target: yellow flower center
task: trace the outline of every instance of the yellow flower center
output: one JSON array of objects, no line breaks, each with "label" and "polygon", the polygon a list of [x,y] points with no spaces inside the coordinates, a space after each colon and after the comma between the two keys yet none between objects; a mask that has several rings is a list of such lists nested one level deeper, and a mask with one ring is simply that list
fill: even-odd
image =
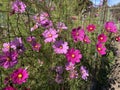
[{"label": "yellow flower center", "polygon": [[118,41],[118,37],[117,36],[116,41]]},{"label": "yellow flower center", "polygon": [[52,37],[52,34],[49,34],[48,37]]},{"label": "yellow flower center", "polygon": [[6,48],[10,48],[9,44]]},{"label": "yellow flower center", "polygon": [[77,31],[76,35],[78,36],[79,34]]},{"label": "yellow flower center", "polygon": [[18,74],[18,78],[22,78],[23,75],[22,74]]},{"label": "yellow flower center", "polygon": [[91,28],[90,26],[90,30],[93,30],[92,26]]},{"label": "yellow flower center", "polygon": [[76,56],[73,54],[70,56],[73,58]]},{"label": "yellow flower center", "polygon": [[35,45],[35,48],[38,48],[38,45]]},{"label": "yellow flower center", "polygon": [[101,49],[101,48],[97,48],[99,52]]},{"label": "yellow flower center", "polygon": [[7,61],[10,61],[10,59],[11,58],[7,57]]},{"label": "yellow flower center", "polygon": [[101,40],[103,40],[103,37],[100,37]]},{"label": "yellow flower center", "polygon": [[110,30],[110,27],[108,27],[107,30]]},{"label": "yellow flower center", "polygon": [[58,48],[62,49],[64,47],[62,45]]},{"label": "yellow flower center", "polygon": [[84,43],[85,42],[88,40],[84,39]]}]

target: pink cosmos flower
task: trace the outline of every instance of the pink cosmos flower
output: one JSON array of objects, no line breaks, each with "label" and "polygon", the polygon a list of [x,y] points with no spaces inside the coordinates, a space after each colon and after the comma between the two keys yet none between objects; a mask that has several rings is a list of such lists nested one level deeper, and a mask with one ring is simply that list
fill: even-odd
[{"label": "pink cosmos flower", "polygon": [[72,29],[72,30],[71,34],[73,39],[74,39],[74,42],[83,41],[85,33],[83,29],[79,29],[81,28],[80,27],[76,28]]},{"label": "pink cosmos flower", "polygon": [[28,73],[26,69],[20,68],[16,70],[11,74],[11,78],[13,82],[13,83],[18,84],[20,84],[25,83],[28,77]]},{"label": "pink cosmos flower", "polygon": [[87,35],[85,35],[83,41],[87,44],[91,43],[91,41]]},{"label": "pink cosmos flower", "polygon": [[3,66],[5,68],[11,68],[17,64],[18,62],[17,57],[18,59],[18,53],[13,51],[9,52],[6,52],[1,55],[0,56],[0,66]]},{"label": "pink cosmos flower", "polygon": [[82,66],[81,65],[80,70],[81,74],[83,79],[86,80],[87,80],[87,78],[89,75],[87,69],[86,71],[86,67]]},{"label": "pink cosmos flower", "polygon": [[100,55],[105,55],[106,53],[106,48],[102,43],[98,43],[96,46],[97,50]]},{"label": "pink cosmos flower", "polygon": [[97,27],[93,24],[89,24],[87,27],[88,32],[93,32],[96,28]]},{"label": "pink cosmos flower", "polygon": [[110,21],[108,22],[106,22],[104,26],[106,30],[106,31],[110,32],[115,33],[118,31],[117,28],[117,27],[114,22]]},{"label": "pink cosmos flower", "polygon": [[81,58],[82,58],[82,55],[79,50],[72,48],[73,49],[69,49],[66,55],[66,57],[68,61],[68,62],[72,62],[73,64],[78,63],[79,63]]},{"label": "pink cosmos flower", "polygon": [[68,49],[69,49],[68,43],[61,40],[57,41],[56,41],[53,46],[54,52],[58,54],[66,54]]},{"label": "pink cosmos flower", "polygon": [[4,43],[3,46],[2,50],[3,52],[7,52],[10,51],[11,46],[9,42],[8,43]]},{"label": "pink cosmos flower", "polygon": [[55,42],[57,37],[58,37],[57,31],[55,29],[51,28],[50,28],[46,30],[42,33],[42,34],[45,39],[45,41],[44,39],[45,43],[51,42]]},{"label": "pink cosmos flower", "polygon": [[22,1],[18,0],[14,1],[12,4],[12,8],[13,12],[17,13],[21,13],[25,12],[26,6]]},{"label": "pink cosmos flower", "polygon": [[69,62],[64,66],[67,68],[64,68],[68,71],[70,71],[74,70],[75,66],[76,65],[71,62]]},{"label": "pink cosmos flower", "polygon": [[71,79],[78,78],[78,74],[76,70],[72,70],[72,72],[71,70],[69,76]]},{"label": "pink cosmos flower", "polygon": [[103,33],[99,35],[98,36],[98,42],[99,42],[103,43],[107,41],[107,36]]},{"label": "pink cosmos flower", "polygon": [[11,86],[8,86],[3,89],[1,90],[17,90],[17,89]]}]

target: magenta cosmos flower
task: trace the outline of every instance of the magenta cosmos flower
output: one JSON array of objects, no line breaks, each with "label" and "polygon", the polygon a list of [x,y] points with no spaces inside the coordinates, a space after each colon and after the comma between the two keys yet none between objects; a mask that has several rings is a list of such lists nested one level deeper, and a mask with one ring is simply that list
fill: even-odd
[{"label": "magenta cosmos flower", "polygon": [[87,78],[89,75],[87,69],[86,71],[86,67],[82,66],[81,65],[80,70],[81,74],[83,79],[86,80],[87,80]]},{"label": "magenta cosmos flower", "polygon": [[74,39],[74,42],[83,41],[85,33],[83,29],[79,29],[81,28],[80,27],[76,28],[72,29],[72,30],[71,34],[73,39]]},{"label": "magenta cosmos flower", "polygon": [[37,43],[38,42],[33,42],[32,45],[32,49],[35,51],[39,52],[40,48],[41,48],[41,44]]},{"label": "magenta cosmos flower", "polygon": [[68,62],[72,62],[73,64],[78,63],[79,63],[81,58],[82,58],[82,55],[79,50],[72,48],[73,49],[69,49],[66,55],[66,57],[68,61]]},{"label": "magenta cosmos flower", "polygon": [[3,66],[5,68],[11,68],[17,64],[18,62],[17,57],[18,59],[18,53],[13,51],[11,52],[6,52],[1,55],[0,56],[0,66]]},{"label": "magenta cosmos flower", "polygon": [[97,50],[99,54],[104,55],[106,54],[106,48],[102,43],[98,43],[96,46]]},{"label": "magenta cosmos flower", "polygon": [[18,0],[14,1],[12,4],[12,8],[13,12],[17,13],[21,13],[25,12],[26,6],[22,1]]},{"label": "magenta cosmos flower", "polygon": [[17,89],[11,86],[8,86],[3,89],[1,90],[17,90]]},{"label": "magenta cosmos flower", "polygon": [[89,24],[87,27],[88,32],[93,32],[96,28],[97,27],[93,24]]},{"label": "magenta cosmos flower", "polygon": [[91,41],[87,35],[85,35],[83,41],[87,44],[91,43]]},{"label": "magenta cosmos flower", "polygon": [[116,33],[118,31],[117,28],[117,27],[114,22],[110,21],[108,22],[106,22],[104,26],[107,31],[109,32]]},{"label": "magenta cosmos flower", "polygon": [[115,39],[117,42],[120,42],[120,36],[116,36]]},{"label": "magenta cosmos flower", "polygon": [[16,70],[11,74],[11,78],[13,82],[13,83],[18,84],[20,84],[25,83],[28,77],[28,73],[26,69],[20,68]]},{"label": "magenta cosmos flower", "polygon": [[58,37],[57,31],[55,29],[51,28],[46,30],[42,33],[42,34],[45,39],[45,41],[44,39],[45,43],[50,42],[55,42],[57,37]]},{"label": "magenta cosmos flower", "polygon": [[61,40],[57,41],[56,41],[53,46],[54,52],[58,54],[66,54],[68,49],[69,49],[68,43]]},{"label": "magenta cosmos flower", "polygon": [[99,35],[98,36],[98,42],[99,42],[103,43],[107,41],[107,36],[103,33]]}]

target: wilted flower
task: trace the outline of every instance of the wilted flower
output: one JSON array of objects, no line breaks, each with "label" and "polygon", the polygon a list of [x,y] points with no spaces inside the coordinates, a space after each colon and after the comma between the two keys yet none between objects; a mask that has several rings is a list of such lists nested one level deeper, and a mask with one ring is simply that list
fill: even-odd
[{"label": "wilted flower", "polygon": [[68,49],[69,49],[68,43],[61,40],[57,41],[56,41],[53,46],[54,50],[55,53],[60,54],[66,54]]},{"label": "wilted flower", "polygon": [[55,80],[58,84],[62,83],[63,81],[63,77],[61,75],[57,74]]},{"label": "wilted flower", "polygon": [[58,22],[57,25],[57,29],[62,30],[67,30],[68,29],[64,23],[60,22]]},{"label": "wilted flower", "polygon": [[45,40],[44,39],[45,43],[50,42],[55,42],[57,37],[58,37],[57,31],[55,30],[56,29],[50,28],[46,30],[41,34],[44,36]]},{"label": "wilted flower", "polygon": [[81,28],[80,27],[76,28],[72,29],[72,30],[71,34],[73,39],[74,39],[74,42],[83,41],[85,33],[83,29],[79,29]]},{"label": "wilted flower", "polygon": [[12,8],[13,12],[17,13],[21,13],[25,12],[26,7],[25,3],[21,2],[23,1],[17,0],[12,3]]},{"label": "wilted flower", "polygon": [[106,54],[106,48],[102,43],[98,43],[96,46],[97,50],[99,54],[104,55]]},{"label": "wilted flower", "polygon": [[78,78],[78,74],[76,70],[72,70],[72,72],[71,70],[69,76],[71,79]]},{"label": "wilted flower", "polygon": [[11,74],[11,78],[13,82],[13,83],[17,84],[21,84],[25,82],[26,82],[26,81],[28,77],[28,73],[26,69],[20,68],[16,70]]},{"label": "wilted flower", "polygon": [[108,22],[106,22],[104,28],[105,26],[105,29],[109,32],[116,33],[118,31],[117,28],[117,27],[114,22],[110,21]]},{"label": "wilted flower", "polygon": [[86,80],[87,80],[87,78],[89,75],[87,69],[86,71],[86,67],[82,66],[81,65],[80,70],[81,74],[83,79]]},{"label": "wilted flower", "polygon": [[62,74],[63,72],[63,67],[62,66],[58,66],[56,67],[56,71],[58,74]]},{"label": "wilted flower", "polygon": [[75,66],[76,65],[71,62],[69,62],[64,66],[67,68],[64,68],[68,71],[70,71],[74,70]]},{"label": "wilted flower", "polygon": [[87,29],[89,32],[93,32],[96,28],[97,27],[93,24],[89,24],[87,27]]},{"label": "wilted flower", "polygon": [[24,52],[25,50],[24,44],[22,43],[22,39],[17,37],[12,41],[10,42],[11,44],[11,48],[12,48],[18,52],[20,54]]},{"label": "wilted flower", "polygon": [[79,63],[81,58],[82,58],[82,55],[79,50],[72,48],[73,49],[69,49],[66,55],[66,57],[68,61],[68,62],[72,62],[73,64],[78,63]]},{"label": "wilted flower", "polygon": [[103,33],[99,35],[98,38],[98,42],[101,42],[102,43],[107,41],[107,36]]}]

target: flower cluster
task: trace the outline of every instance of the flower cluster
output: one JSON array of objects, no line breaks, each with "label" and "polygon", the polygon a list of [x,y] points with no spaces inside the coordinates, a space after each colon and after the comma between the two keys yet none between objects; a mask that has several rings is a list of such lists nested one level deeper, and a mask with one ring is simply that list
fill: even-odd
[{"label": "flower cluster", "polygon": [[18,62],[18,56],[24,52],[25,50],[24,44],[22,43],[22,39],[17,37],[17,38],[14,39],[14,40],[3,44],[2,53],[0,56],[0,66],[3,66],[5,68],[11,68],[15,66]]},{"label": "flower cluster", "polygon": [[63,82],[63,76],[62,78],[63,71],[63,67],[62,66],[58,66],[55,68],[57,75],[56,73],[55,81],[59,84]]},{"label": "flower cluster", "polygon": [[31,45],[33,50],[39,52],[40,48],[41,48],[41,44],[37,42],[34,36],[29,36],[28,38],[27,36],[27,40]]},{"label": "flower cluster", "polygon": [[25,12],[26,7],[25,3],[21,2],[23,1],[17,0],[13,2],[12,5],[12,9],[14,13],[21,13]]},{"label": "flower cluster", "polygon": [[81,29],[81,27],[76,28],[72,29],[72,30],[71,34],[73,39],[74,39],[74,43],[75,42],[81,41],[87,43],[85,44],[89,44],[91,42],[90,38],[86,35],[84,29]]}]

